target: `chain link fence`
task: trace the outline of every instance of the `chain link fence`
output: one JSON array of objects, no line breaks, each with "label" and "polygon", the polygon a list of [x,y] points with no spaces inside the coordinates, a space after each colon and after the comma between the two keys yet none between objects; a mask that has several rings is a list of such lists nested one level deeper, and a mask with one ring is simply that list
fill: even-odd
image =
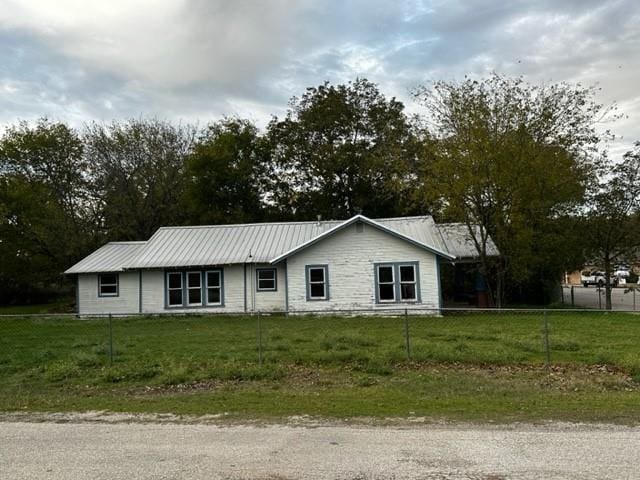
[{"label": "chain link fence", "polygon": [[632,312],[611,312],[582,309],[450,309],[416,311],[411,309],[386,310],[385,316],[373,315],[371,310],[290,315],[261,312],[250,315],[207,315],[105,316],[79,319],[70,315],[21,315],[0,317],[0,376],[26,370],[54,381],[73,377],[88,372],[110,382],[153,379],[167,383],[189,382],[211,377],[227,379],[276,375],[284,365],[327,366],[355,368],[376,372],[409,362],[487,365],[528,364],[548,367],[554,364],[579,363],[594,365],[608,365],[640,373],[638,341],[640,337],[640,315]]}]

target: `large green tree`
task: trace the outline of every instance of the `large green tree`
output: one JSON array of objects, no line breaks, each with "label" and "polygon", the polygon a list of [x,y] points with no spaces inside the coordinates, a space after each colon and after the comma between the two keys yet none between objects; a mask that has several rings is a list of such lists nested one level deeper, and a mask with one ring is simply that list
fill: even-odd
[{"label": "large green tree", "polygon": [[93,219],[82,143],[77,133],[64,124],[43,119],[33,124],[22,122],[7,129],[0,140],[0,264],[0,279],[1,301],[34,300],[42,293],[59,289],[64,283],[63,271],[85,254],[92,245]]},{"label": "large green tree", "polygon": [[108,240],[133,240],[148,239],[159,226],[181,224],[187,219],[183,204],[185,185],[185,161],[191,150],[195,136],[195,129],[188,125],[175,125],[155,119],[139,119],[106,125],[95,123],[87,126],[84,135],[86,158],[89,163],[93,193],[102,233]]},{"label": "large green tree", "polygon": [[[526,301],[543,300],[545,282],[556,282],[564,269],[580,261],[575,255],[576,237],[568,227],[571,216],[583,203],[586,189],[592,184],[598,164],[601,135],[596,132],[597,123],[608,111],[594,100],[594,90],[562,83],[538,86],[526,83],[520,78],[509,78],[495,74],[482,80],[465,79],[461,82],[435,82],[432,86],[418,89],[415,96],[425,107],[431,130],[423,151],[424,163],[420,170],[421,183],[420,194],[441,207],[440,216],[467,224],[480,257],[482,271],[490,279],[491,293],[499,304],[504,297],[504,286],[508,284],[513,294],[519,290],[529,292]],[[488,237],[493,238],[502,255],[497,259],[487,255]]]},{"label": "large green tree", "polygon": [[211,125],[200,135],[187,162],[186,202],[191,221],[195,223],[214,224],[252,222],[263,220],[265,215],[265,206],[263,202],[264,188],[264,178],[268,156],[268,149],[254,124],[247,120],[232,118],[228,118]]},{"label": "large green tree", "polygon": [[273,159],[271,177],[273,181],[268,201],[278,207],[283,216],[290,214],[298,218],[307,219],[320,215],[326,218],[344,218],[360,212],[373,217],[401,214],[407,208],[408,188],[411,168],[416,155],[417,143],[411,123],[405,114],[403,104],[394,98],[388,99],[381,93],[376,85],[364,79],[358,79],[347,84],[333,86],[327,83],[309,89],[299,98],[291,99],[289,111],[284,119],[274,118],[268,126],[268,135]]},{"label": "large green tree", "polygon": [[640,142],[636,142],[634,149],[625,154],[621,162],[612,165],[609,173],[593,191],[589,193],[583,232],[584,243],[588,258],[596,264],[601,265],[605,272],[606,284],[606,309],[611,309],[611,276],[617,262],[635,263],[640,257]]}]

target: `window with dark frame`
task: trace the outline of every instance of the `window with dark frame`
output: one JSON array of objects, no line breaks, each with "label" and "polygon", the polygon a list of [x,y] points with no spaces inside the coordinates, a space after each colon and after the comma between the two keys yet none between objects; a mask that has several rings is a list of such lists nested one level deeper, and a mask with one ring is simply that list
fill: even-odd
[{"label": "window with dark frame", "polygon": [[269,268],[267,269],[257,269],[256,273],[257,291],[277,291],[277,270],[274,268]]},{"label": "window with dark frame", "polygon": [[375,266],[376,284],[376,302],[381,304],[386,303],[419,302],[418,263],[409,263],[395,262],[386,264],[379,264]]},{"label": "window with dark frame", "polygon": [[118,283],[119,279],[117,273],[107,273],[103,274],[98,274],[98,297],[117,297],[119,294],[119,288]]},{"label": "window with dark frame", "polygon": [[328,300],[327,281],[327,266],[307,266],[307,291],[309,300]]}]

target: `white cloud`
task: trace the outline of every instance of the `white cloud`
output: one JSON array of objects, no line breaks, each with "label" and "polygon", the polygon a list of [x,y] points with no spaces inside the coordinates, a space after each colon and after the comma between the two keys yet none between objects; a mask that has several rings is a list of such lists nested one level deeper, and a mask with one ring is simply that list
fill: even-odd
[{"label": "white cloud", "polygon": [[45,115],[77,123],[151,114],[165,119],[210,121],[226,114],[241,114],[264,125],[272,114],[283,114],[288,98],[324,81],[345,82],[360,75],[380,84],[382,92],[405,101],[409,111],[418,111],[407,90],[433,79],[460,79],[464,74],[484,75],[492,71],[525,77],[530,82],[566,81],[587,84],[600,82],[602,103],[616,100],[629,116],[614,128],[625,138],[614,145],[617,153],[640,138],[640,95],[636,87],[640,72],[640,4],[633,0],[597,1],[593,0],[541,1],[537,2],[485,0],[470,2],[448,0],[387,2],[380,0],[317,2],[310,0],[231,1],[185,0],[111,0],[107,2],[59,0],[4,0],[0,17],[0,124]]}]

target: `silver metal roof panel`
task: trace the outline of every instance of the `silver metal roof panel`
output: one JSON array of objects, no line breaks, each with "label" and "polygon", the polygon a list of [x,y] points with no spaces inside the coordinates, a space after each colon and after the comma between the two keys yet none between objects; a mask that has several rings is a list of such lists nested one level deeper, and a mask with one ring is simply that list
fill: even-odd
[{"label": "silver metal roof panel", "polygon": [[142,241],[135,242],[111,242],[106,244],[86,257],[64,272],[65,274],[88,273],[115,272],[123,271],[123,267],[132,262],[147,242]]}]

